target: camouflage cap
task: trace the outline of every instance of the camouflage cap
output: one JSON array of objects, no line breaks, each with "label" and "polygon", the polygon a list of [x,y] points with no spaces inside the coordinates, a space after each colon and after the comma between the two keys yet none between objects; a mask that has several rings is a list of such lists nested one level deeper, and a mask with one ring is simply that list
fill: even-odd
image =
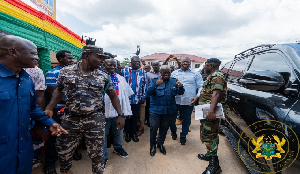
[{"label": "camouflage cap", "polygon": [[103,49],[103,48],[98,47],[94,45],[85,45],[82,50],[82,53],[91,53],[93,52],[97,54],[98,55],[99,55],[103,56],[108,57],[108,56],[104,54]]}]

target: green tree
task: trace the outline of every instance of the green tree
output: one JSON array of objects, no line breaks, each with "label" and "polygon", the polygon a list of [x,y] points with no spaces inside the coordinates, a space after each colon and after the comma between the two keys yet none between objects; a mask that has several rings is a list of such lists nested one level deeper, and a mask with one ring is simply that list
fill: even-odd
[{"label": "green tree", "polygon": [[128,58],[124,58],[124,60],[120,63],[125,66],[129,66],[130,64],[130,59]]}]

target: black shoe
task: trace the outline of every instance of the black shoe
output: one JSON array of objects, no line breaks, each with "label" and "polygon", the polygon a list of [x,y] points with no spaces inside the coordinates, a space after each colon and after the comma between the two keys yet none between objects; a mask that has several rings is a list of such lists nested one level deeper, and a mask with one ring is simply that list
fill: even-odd
[{"label": "black shoe", "polygon": [[209,156],[203,155],[205,154],[198,154],[198,158],[201,160],[208,161],[210,160]]},{"label": "black shoe", "polygon": [[126,142],[130,142],[131,140],[131,138],[129,134],[126,134],[125,140]]},{"label": "black shoe", "polygon": [[177,138],[177,136],[176,131],[172,131],[171,134],[173,140],[176,140]]},{"label": "black shoe", "polygon": [[166,151],[164,146],[162,145],[157,145],[157,148],[159,148],[160,152],[165,155],[166,155]]},{"label": "black shoe", "polygon": [[132,140],[135,142],[139,142],[139,140],[136,135],[133,135]]},{"label": "black shoe", "polygon": [[113,152],[118,154],[121,156],[119,157],[125,158],[129,157],[128,156],[127,152],[121,147],[117,149],[113,149],[115,150]]},{"label": "black shoe", "polygon": [[180,137],[180,143],[181,145],[185,145],[186,143],[186,137]]},{"label": "black shoe", "polygon": [[104,166],[103,170],[105,171],[108,160],[109,159],[104,159]]},{"label": "black shoe", "polygon": [[82,155],[80,152],[79,153],[77,149],[76,149],[74,154],[73,157],[74,160],[78,161],[82,159]]},{"label": "black shoe", "polygon": [[155,146],[151,146],[150,149],[150,155],[153,156],[155,155],[156,151],[156,146],[154,145]]},{"label": "black shoe", "polygon": [[202,174],[218,174],[222,172],[221,167],[220,168],[219,163],[218,156],[211,156],[210,158],[208,167],[206,169]]},{"label": "black shoe", "polygon": [[52,165],[44,168],[44,173],[47,174],[57,174],[55,167],[55,165]]}]

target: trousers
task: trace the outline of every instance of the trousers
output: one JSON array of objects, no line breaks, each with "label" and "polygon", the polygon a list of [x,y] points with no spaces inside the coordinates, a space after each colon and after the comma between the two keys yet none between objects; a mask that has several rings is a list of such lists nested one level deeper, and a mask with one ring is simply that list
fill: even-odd
[{"label": "trousers", "polygon": [[91,158],[92,162],[92,170],[93,174],[98,174],[104,172],[104,154],[103,147],[105,139],[105,116],[102,112],[98,112],[90,115],[82,116],[83,115],[78,116],[74,115],[71,116],[69,115],[65,117],[67,118],[62,120],[61,124],[70,134],[63,134],[57,138],[57,150],[59,159],[60,167],[60,172],[65,172],[69,171],[72,166],[72,159],[74,152],[76,148],[79,144],[82,137],[84,137],[87,148],[87,155]]},{"label": "trousers", "polygon": [[[47,142],[46,141],[45,156],[45,168],[51,167],[55,167],[55,163],[58,159],[58,154],[56,148],[56,141],[57,137],[56,136],[52,136],[50,130],[49,133],[49,138]],[[54,119],[57,123],[61,123],[61,119],[57,117],[57,112],[62,108],[56,108],[53,110],[53,114],[52,119]]]},{"label": "trousers", "polygon": [[[182,131],[180,133],[180,137],[182,137],[186,138],[187,135],[189,131],[189,127],[191,123],[191,117],[194,106],[192,105],[175,105],[177,106],[177,110],[182,118]],[[176,115],[173,115],[170,127],[170,129],[172,132],[176,132],[177,129],[176,124]]]},{"label": "trousers", "polygon": [[220,119],[216,119],[215,121],[211,121],[204,119],[202,120],[200,120],[201,125],[200,126],[200,138],[202,142],[202,143],[206,145],[207,151],[206,155],[209,156],[217,156],[218,145],[219,143],[219,138],[218,133],[219,129]]},{"label": "trousers", "polygon": [[111,118],[106,118],[105,133],[105,142],[104,149],[105,159],[108,159],[109,155],[109,153],[107,151],[107,141],[110,141],[107,139],[107,135],[108,137],[110,127],[112,128],[113,136],[113,147],[114,149],[118,149],[122,147],[123,135],[123,129],[121,130],[117,129],[117,121],[118,117],[115,117]]},{"label": "trousers", "polygon": [[134,134],[135,136],[136,134],[137,123],[139,116],[140,108],[140,104],[131,104],[132,115],[131,118],[126,118],[125,123],[125,130],[126,134],[130,135],[132,138]]},{"label": "trousers", "polygon": [[[156,144],[161,145],[163,145],[166,137],[167,132],[171,122],[173,114],[162,114],[150,113],[149,119],[150,121],[150,146],[155,146]],[[157,138],[157,132],[159,128],[159,133]]]}]

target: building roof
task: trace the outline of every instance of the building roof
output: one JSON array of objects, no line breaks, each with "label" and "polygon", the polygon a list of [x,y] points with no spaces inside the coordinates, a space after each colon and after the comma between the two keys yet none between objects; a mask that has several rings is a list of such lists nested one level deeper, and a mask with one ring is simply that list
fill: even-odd
[{"label": "building roof", "polygon": [[[166,53],[156,53],[149,55],[148,55],[140,58],[143,60],[149,60],[147,61],[152,60],[161,61],[165,61],[166,59],[170,54]],[[188,57],[192,60],[190,61],[200,62],[204,62],[208,59],[204,58],[198,56],[185,54],[172,54],[175,55],[178,59],[179,60],[184,57]]]}]

